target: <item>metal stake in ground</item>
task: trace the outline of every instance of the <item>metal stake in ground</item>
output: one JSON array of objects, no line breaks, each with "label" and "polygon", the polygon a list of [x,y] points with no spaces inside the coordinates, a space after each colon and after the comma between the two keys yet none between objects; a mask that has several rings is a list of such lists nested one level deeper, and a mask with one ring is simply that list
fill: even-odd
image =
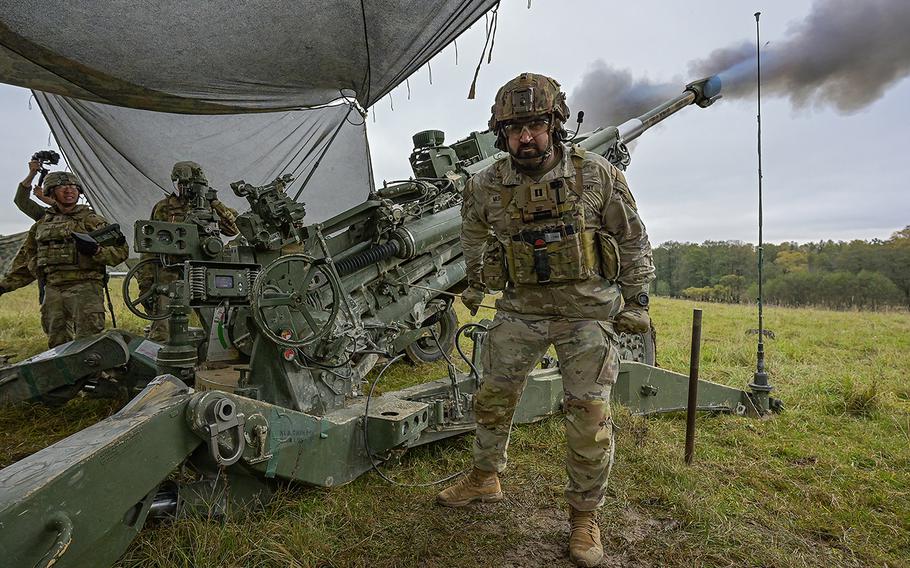
[{"label": "metal stake in ground", "polygon": [[693,315],[691,344],[690,355],[690,371],[689,375],[686,432],[684,460],[687,465],[691,464],[694,452],[695,424],[697,405],[697,394],[700,359],[700,351],[702,320],[702,309],[693,309]]}]

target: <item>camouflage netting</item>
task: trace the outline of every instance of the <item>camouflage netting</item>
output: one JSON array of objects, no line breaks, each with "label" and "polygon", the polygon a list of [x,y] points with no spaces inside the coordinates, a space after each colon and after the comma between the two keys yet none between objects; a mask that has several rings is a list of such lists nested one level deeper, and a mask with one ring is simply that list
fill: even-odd
[{"label": "camouflage netting", "polygon": [[[360,115],[345,105],[323,109],[234,115],[182,115],[125,108],[37,93],[36,97],[72,169],[81,175],[89,202],[109,220],[119,222],[130,242],[134,220],[148,217],[154,204],[174,188],[171,176],[172,165],[179,160],[192,160],[202,164],[211,186],[219,190],[219,199],[240,212],[248,209],[247,202],[233,194],[228,184],[241,179],[258,185],[270,181],[282,173],[294,173],[298,179],[289,190],[293,196],[312,172],[312,178],[298,199],[307,203],[308,221],[320,221],[363,200],[372,184],[364,129]],[[313,171],[324,150],[326,154],[319,167]]]},{"label": "camouflage netting", "polygon": [[15,234],[0,236],[0,277],[3,277],[8,272],[13,260],[27,237],[27,231]]},{"label": "camouflage netting", "polygon": [[242,178],[251,183],[264,183],[283,172],[296,172],[299,178],[290,191],[293,195],[313,169],[317,169],[300,198],[307,202],[310,220],[319,221],[364,199],[372,184],[364,121],[349,105],[324,106],[354,96],[362,107],[369,107],[431,58],[494,5],[497,0],[399,2],[374,0],[332,2],[271,0],[244,3],[217,1],[195,3],[167,0],[152,4],[135,0],[117,0],[109,2],[79,2],[9,3],[0,15],[0,81],[33,89],[70,166],[83,178],[90,201],[101,213],[127,227],[150,211],[152,204],[171,189],[170,168],[178,160],[197,160],[228,205],[244,208],[229,191],[227,183]]}]

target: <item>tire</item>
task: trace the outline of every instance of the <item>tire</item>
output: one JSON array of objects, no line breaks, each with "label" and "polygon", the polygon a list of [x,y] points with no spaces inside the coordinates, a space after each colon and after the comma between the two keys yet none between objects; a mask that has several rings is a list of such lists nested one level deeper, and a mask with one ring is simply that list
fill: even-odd
[{"label": "tire", "polygon": [[[407,346],[404,350],[409,360],[414,364],[429,363],[443,359],[443,354],[430,334],[428,333]],[[458,326],[458,320],[454,308],[450,306],[440,317],[438,322],[432,326],[435,330],[446,356],[450,356],[454,350],[455,342],[455,336]]]},{"label": "tire", "polygon": [[620,359],[623,360],[643,363],[652,366],[656,366],[656,335],[653,326],[648,333],[640,334],[631,334],[621,333],[619,337],[619,343]]}]

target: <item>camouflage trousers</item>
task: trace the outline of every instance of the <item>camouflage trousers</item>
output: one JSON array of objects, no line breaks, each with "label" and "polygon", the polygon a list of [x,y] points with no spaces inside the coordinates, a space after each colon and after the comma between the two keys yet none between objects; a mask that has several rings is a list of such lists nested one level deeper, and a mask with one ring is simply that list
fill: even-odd
[{"label": "camouflage trousers", "polygon": [[565,491],[566,500],[577,510],[592,510],[602,506],[614,455],[614,432],[609,403],[611,389],[618,375],[619,359],[615,335],[610,324],[591,320],[569,320],[561,318],[537,319],[524,319],[513,313],[499,310],[484,344],[483,365],[484,380],[475,398],[477,429],[473,452],[474,466],[481,470],[502,472],[505,468],[511,425],[515,409],[526,384],[527,377],[551,344],[555,346],[559,361],[564,390],[565,430],[567,442],[566,465],[568,481]]},{"label": "camouflage trousers", "polygon": [[[166,343],[169,337],[169,322],[167,318],[162,320],[153,320],[149,326],[146,335],[147,339],[162,344]],[[157,312],[163,312],[168,309],[170,302],[169,298],[160,295],[156,300]]]},{"label": "camouflage trousers", "polygon": [[41,306],[41,320],[43,328],[48,337],[49,348],[77,339],[94,335],[103,331],[105,324],[105,309],[103,297],[103,285],[100,281],[91,280],[60,285],[46,285],[44,302]]},{"label": "camouflage trousers", "polygon": [[[149,340],[162,344],[166,343],[169,337],[169,319],[154,320],[150,323],[146,336]],[[168,285],[178,280],[181,275],[179,271],[162,269],[158,273],[158,281],[143,275],[144,279],[140,286],[140,294],[154,283],[158,285]],[[168,309],[171,300],[165,296],[157,296],[155,302],[156,312],[162,313]],[[145,257],[152,257],[152,255],[148,255]]]}]

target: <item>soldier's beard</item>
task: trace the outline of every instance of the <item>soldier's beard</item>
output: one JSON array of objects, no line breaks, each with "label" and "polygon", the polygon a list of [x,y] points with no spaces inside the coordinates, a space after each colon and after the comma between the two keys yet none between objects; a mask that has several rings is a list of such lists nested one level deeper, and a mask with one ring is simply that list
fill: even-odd
[{"label": "soldier's beard", "polygon": [[545,149],[541,149],[534,141],[527,144],[523,144],[516,149],[515,153],[511,154],[513,160],[519,169],[529,171],[536,171],[544,168],[553,155],[553,145],[549,143]]},{"label": "soldier's beard", "polygon": [[517,150],[518,157],[525,157],[529,158],[538,157],[544,153],[539,147],[535,140],[524,144],[521,144]]}]

